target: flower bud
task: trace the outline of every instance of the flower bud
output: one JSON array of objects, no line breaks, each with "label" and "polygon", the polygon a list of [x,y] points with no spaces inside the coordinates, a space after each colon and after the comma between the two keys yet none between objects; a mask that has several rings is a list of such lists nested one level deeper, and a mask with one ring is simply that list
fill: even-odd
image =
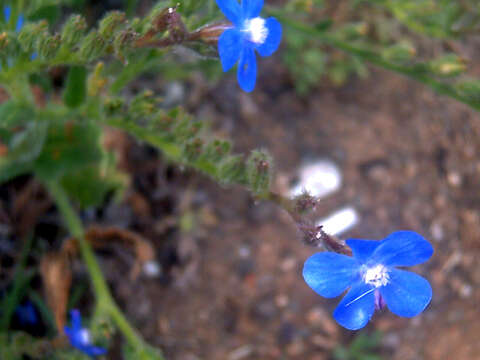
[{"label": "flower bud", "polygon": [[93,29],[83,40],[80,46],[80,56],[84,59],[88,61],[94,60],[94,59],[104,55],[106,48],[106,42],[100,34]]},{"label": "flower bud", "polygon": [[68,48],[72,48],[76,46],[84,35],[85,30],[87,26],[85,19],[79,15],[73,15],[69,17],[69,18],[62,28],[62,44]]},{"label": "flower bud", "polygon": [[342,27],[339,31],[345,38],[349,39],[353,39],[367,35],[369,28],[367,23],[363,22],[359,22],[357,23],[351,23]]},{"label": "flower bud", "polygon": [[113,98],[110,98],[105,101],[104,108],[106,115],[110,117],[113,116],[120,114],[124,115],[123,110],[124,110],[124,106],[125,104],[123,98],[117,97]]},{"label": "flower bud", "polygon": [[22,28],[18,36],[18,40],[24,52],[30,53],[36,50],[39,38],[42,36],[46,36],[48,28],[48,23],[45,21],[41,21],[36,23],[28,23],[24,26]]},{"label": "flower bud", "polygon": [[238,184],[247,184],[246,171],[244,160],[242,156],[238,155],[232,155],[225,158],[220,164],[218,168],[218,178],[219,182],[223,185]]},{"label": "flower bud", "polygon": [[306,191],[303,191],[300,195],[296,196],[293,200],[294,204],[294,210],[296,214],[300,215],[304,215],[309,213],[314,210],[318,204],[319,200],[315,197],[311,195]]},{"label": "flower bud", "polygon": [[104,63],[102,62],[98,62],[93,72],[89,77],[88,80],[88,94],[91,98],[92,97],[98,96],[107,83],[107,80],[103,72],[104,72]]},{"label": "flower bud", "polygon": [[[8,48],[11,43],[11,39],[9,37],[7,32],[4,32],[0,33],[0,50],[2,55],[9,53]],[[2,57],[3,59],[3,56]]]},{"label": "flower bud", "polygon": [[171,133],[169,137],[166,133],[170,132],[175,122],[175,117],[173,117],[169,115],[162,112],[157,112],[151,120],[149,124],[151,129],[153,130],[157,130],[161,132],[162,132],[161,136],[169,138],[170,137],[171,139]]},{"label": "flower bud", "polygon": [[112,11],[107,14],[100,22],[99,27],[99,32],[103,37],[104,39],[108,41],[114,38],[116,30],[120,28],[126,21],[125,14],[119,11]]},{"label": "flower bud", "polygon": [[153,92],[150,90],[146,90],[134,97],[130,105],[130,112],[134,118],[144,118],[149,116],[153,114],[156,109],[156,105],[158,101],[157,99],[153,97]]},{"label": "flower bud", "polygon": [[476,80],[466,80],[464,81],[458,82],[455,86],[457,90],[462,96],[466,97],[471,100],[475,101],[480,102],[480,81]]},{"label": "flower bud", "polygon": [[273,167],[273,160],[271,156],[264,150],[254,150],[250,155],[247,161],[247,175],[249,184],[253,192],[258,195],[263,194],[269,191],[272,179]]},{"label": "flower bud", "polygon": [[201,138],[196,138],[191,141],[187,142],[183,150],[183,155],[189,162],[194,161],[198,159],[202,153],[204,142]]},{"label": "flower bud", "polygon": [[464,72],[466,69],[465,61],[461,58],[455,54],[450,54],[437,59],[430,62],[430,68],[435,74],[446,77],[451,76],[456,76]]},{"label": "flower bud", "polygon": [[219,161],[223,158],[230,153],[232,145],[229,141],[215,139],[211,142],[207,144],[204,153],[204,158],[211,162],[215,163]]},{"label": "flower bud", "polygon": [[416,52],[415,48],[411,44],[406,42],[401,42],[403,43],[396,44],[387,48],[382,51],[382,57],[390,61],[397,63],[404,63],[410,60],[415,56]]},{"label": "flower bud", "polygon": [[199,132],[202,127],[202,123],[197,121],[193,121],[190,117],[186,116],[177,122],[175,127],[173,130],[173,134],[177,142],[184,142],[189,140],[196,136]]},{"label": "flower bud", "polygon": [[135,46],[134,48],[135,42],[139,36],[136,32],[131,29],[126,29],[119,32],[116,36],[113,43],[115,54],[121,58],[125,58],[135,51]]},{"label": "flower bud", "polygon": [[189,35],[189,40],[195,40],[202,41],[209,44],[215,45],[217,42],[220,36],[226,29],[231,28],[231,24],[227,22],[223,22],[221,23],[209,24],[198,29]]},{"label": "flower bud", "polygon": [[37,46],[37,50],[41,58],[47,59],[51,59],[55,57],[58,51],[61,42],[61,38],[59,34],[52,35],[46,34],[40,37]]}]

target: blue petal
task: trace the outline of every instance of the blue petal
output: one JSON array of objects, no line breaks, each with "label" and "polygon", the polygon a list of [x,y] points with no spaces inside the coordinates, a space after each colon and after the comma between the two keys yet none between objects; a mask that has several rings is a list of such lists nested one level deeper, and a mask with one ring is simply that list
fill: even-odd
[{"label": "blue petal", "polygon": [[107,353],[107,349],[95,346],[91,345],[93,346],[86,346],[79,349],[88,355],[93,357],[94,356],[98,356],[103,355]]},{"label": "blue petal", "polygon": [[391,312],[397,315],[405,317],[412,317],[417,315],[424,310],[431,300],[432,296],[432,289],[428,281],[422,277],[414,273],[397,269],[391,269],[389,272],[390,278],[389,283],[379,289],[382,296]]},{"label": "blue petal", "polygon": [[265,25],[268,30],[268,34],[265,42],[256,48],[260,55],[266,57],[264,56],[269,56],[275,52],[279,46],[281,41],[282,33],[282,26],[275,18],[271,17],[266,20]]},{"label": "blue petal", "polygon": [[218,6],[225,16],[232,22],[236,25],[242,24],[241,23],[243,19],[242,13],[242,9],[237,1],[238,0],[216,0],[216,2]]},{"label": "blue petal", "polygon": [[245,18],[253,18],[258,17],[260,13],[263,6],[264,1],[262,0],[242,0],[242,4],[243,12]]},{"label": "blue petal", "polygon": [[348,288],[356,279],[359,275],[359,264],[354,258],[347,256],[331,252],[323,252],[312,255],[305,263],[303,270],[303,276],[307,284],[316,292],[322,296],[329,298],[338,296]]},{"label": "blue petal", "polygon": [[71,342],[74,334],[74,333],[73,329],[67,326],[64,326],[64,332],[70,340]]},{"label": "blue petal", "polygon": [[372,255],[372,260],[387,266],[413,266],[427,261],[433,255],[433,248],[429,242],[425,240],[422,236],[412,231],[398,231],[391,234],[382,241]]},{"label": "blue petal", "polygon": [[367,324],[374,312],[375,303],[374,292],[375,288],[371,285],[366,284],[362,282],[357,282],[351,289],[338,305],[333,314],[334,317],[337,322],[344,327],[350,330],[357,330],[364,327]]},{"label": "blue petal", "polygon": [[8,23],[10,19],[11,13],[11,7],[9,6],[4,6],[3,10],[4,14],[4,18],[6,23]]},{"label": "blue petal", "polygon": [[241,32],[234,28],[232,28],[224,31],[221,35],[218,41],[218,49],[221,62],[224,73],[229,70],[233,67],[240,57],[242,49],[242,36]]},{"label": "blue petal", "polygon": [[70,313],[71,316],[72,332],[76,332],[80,330],[82,328],[81,321],[81,315],[79,310],[75,309],[72,309]]},{"label": "blue petal", "polygon": [[351,248],[353,253],[353,257],[362,263],[367,261],[371,256],[374,251],[378,246],[382,242],[373,240],[351,239],[346,240],[346,244]]},{"label": "blue petal", "polygon": [[22,14],[21,13],[18,17],[16,27],[16,32],[19,32],[23,26],[24,20],[24,18]]},{"label": "blue petal", "polygon": [[237,72],[237,76],[238,82],[240,86],[244,91],[249,92],[253,90],[255,86],[257,70],[256,59],[255,54],[253,49],[247,46],[243,48]]}]

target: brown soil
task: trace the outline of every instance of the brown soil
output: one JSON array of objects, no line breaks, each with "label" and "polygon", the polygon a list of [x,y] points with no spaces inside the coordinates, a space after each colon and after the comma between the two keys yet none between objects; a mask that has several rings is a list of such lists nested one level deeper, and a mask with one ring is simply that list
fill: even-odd
[{"label": "brown soil", "polygon": [[[352,204],[359,212],[361,221],[346,237],[380,239],[398,229],[412,229],[422,234],[434,244],[435,254],[431,261],[414,269],[431,281],[434,291],[432,303],[422,315],[412,319],[399,318],[387,312],[377,313],[364,331],[382,330],[383,336],[379,353],[389,359],[476,359],[480,351],[480,344],[476,338],[479,331],[480,271],[475,260],[480,251],[480,182],[480,116],[465,106],[446,98],[437,96],[422,86],[387,72],[374,71],[368,80],[354,80],[342,88],[321,87],[305,100],[293,95],[281,70],[270,70],[268,61],[261,64],[258,89],[250,96],[239,92],[233,75],[206,91],[202,81],[192,84],[188,99],[189,108],[201,118],[212,119],[218,132],[235,139],[238,151],[247,152],[257,146],[268,148],[277,160],[277,189],[282,190],[305,158],[331,158],[341,167],[344,177],[342,190],[324,201],[320,213],[326,214],[343,205]],[[326,300],[317,295],[302,281],[301,272],[303,261],[317,250],[301,244],[293,223],[283,211],[268,203],[256,204],[243,189],[223,189],[200,175],[169,170],[169,181],[155,179],[150,190],[139,190],[140,183],[158,172],[161,161],[154,155],[150,165],[136,170],[137,191],[143,191],[152,211],[139,221],[138,230],[155,243],[168,273],[163,282],[144,278],[131,282],[118,278],[107,269],[117,296],[125,307],[128,315],[151,342],[162,347],[169,359],[304,359],[319,360],[332,358],[332,348],[348,342],[356,334],[337,326],[330,314],[340,299]],[[155,201],[170,193],[170,212],[192,226],[178,226],[172,218],[165,218],[165,203]],[[146,149],[135,146],[141,154]]]},{"label": "brown soil", "polygon": [[[359,211],[360,223],[345,236],[379,240],[395,230],[412,229],[422,234],[434,244],[435,254],[431,261],[414,269],[431,281],[434,291],[432,303],[422,315],[412,319],[397,318],[387,311],[376,314],[364,331],[382,330],[383,336],[377,353],[394,360],[443,359],[471,360],[479,357],[480,309],[480,270],[475,260],[480,254],[480,115],[452,100],[437,96],[422,86],[387,72],[374,71],[368,80],[352,80],[343,88],[319,87],[306,99],[299,98],[292,92],[287,75],[268,58],[260,64],[258,86],[253,95],[239,92],[234,75],[226,76],[218,85],[208,87],[200,77],[190,83],[186,101],[189,109],[199,118],[212,121],[217,133],[233,138],[238,152],[247,152],[256,147],[267,147],[277,160],[276,190],[285,190],[303,160],[310,158],[329,158],[339,165],[343,174],[342,190],[321,202],[320,216],[346,205],[352,205]],[[223,189],[202,175],[170,166],[152,149],[116,133],[109,133],[122,156],[120,165],[132,175],[132,184],[123,203],[108,203],[101,211],[84,213],[85,222],[124,227],[137,232],[152,242],[165,272],[158,280],[141,276],[134,281],[126,275],[131,258],[119,249],[115,254],[123,256],[100,255],[102,266],[115,295],[127,315],[149,341],[163,349],[169,360],[190,360],[291,359],[314,360],[331,359],[334,347],[349,343],[356,334],[337,325],[330,314],[340,299],[322,299],[303,282],[301,271],[304,260],[317,250],[303,245],[292,222],[284,211],[269,203],[255,203],[249,194],[241,188]],[[23,178],[9,185],[4,193],[28,188],[32,195],[26,203],[30,211],[7,215],[11,220],[24,213],[27,218],[15,222],[21,228],[30,228],[51,205],[38,188]],[[52,233],[52,214],[40,225],[49,227],[50,243],[59,231]],[[118,352],[112,351],[110,357],[116,360]]]}]

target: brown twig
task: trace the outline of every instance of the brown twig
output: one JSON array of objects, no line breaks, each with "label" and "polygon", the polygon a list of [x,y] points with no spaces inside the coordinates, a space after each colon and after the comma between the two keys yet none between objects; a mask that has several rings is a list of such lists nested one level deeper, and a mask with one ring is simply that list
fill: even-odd
[{"label": "brown twig", "polygon": [[273,202],[288,212],[295,223],[302,236],[303,242],[308,245],[318,247],[322,246],[327,250],[348,255],[351,255],[351,249],[342,241],[340,239],[325,232],[322,225],[317,225],[311,217],[312,212],[314,212],[319,201],[318,199],[306,193],[304,193],[294,199],[290,199],[274,192],[271,191],[262,197],[262,198]]}]

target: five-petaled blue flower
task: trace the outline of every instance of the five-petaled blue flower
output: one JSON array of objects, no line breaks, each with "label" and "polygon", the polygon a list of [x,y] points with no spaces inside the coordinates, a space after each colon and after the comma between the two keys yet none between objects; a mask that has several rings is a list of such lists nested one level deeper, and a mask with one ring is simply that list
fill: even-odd
[{"label": "five-petaled blue flower", "polygon": [[330,298],[338,296],[350,287],[350,289],[334,311],[333,316],[339,324],[350,330],[356,330],[365,326],[373,315],[375,308],[385,303],[394,314],[404,317],[412,317],[417,315],[425,309],[432,297],[432,289],[428,281],[414,273],[397,269],[396,266],[413,266],[427,261],[433,255],[433,248],[423,237],[412,231],[396,231],[381,241],[350,239],[345,242],[352,249],[353,257],[330,252],[316,253],[304,263],[303,276],[307,284],[316,292],[324,297]]},{"label": "five-petaled blue flower", "polygon": [[92,345],[90,332],[87,328],[83,328],[81,322],[81,316],[79,310],[74,309],[70,312],[71,316],[71,327],[64,326],[64,331],[68,338],[72,346],[76,348],[89,356],[93,357],[105,354],[107,351],[106,349]]},{"label": "five-petaled blue flower", "polygon": [[245,92],[250,92],[254,89],[256,80],[257,70],[255,50],[262,56],[269,56],[277,49],[281,41],[282,29],[281,25],[276,19],[271,17],[266,19],[259,17],[260,12],[263,6],[263,0],[242,0],[240,5],[237,0],[216,0],[219,7],[224,14],[233,24],[233,26],[224,31],[219,38],[218,43],[218,49],[223,71],[228,71],[239,61],[237,73],[237,78],[240,86]]}]

